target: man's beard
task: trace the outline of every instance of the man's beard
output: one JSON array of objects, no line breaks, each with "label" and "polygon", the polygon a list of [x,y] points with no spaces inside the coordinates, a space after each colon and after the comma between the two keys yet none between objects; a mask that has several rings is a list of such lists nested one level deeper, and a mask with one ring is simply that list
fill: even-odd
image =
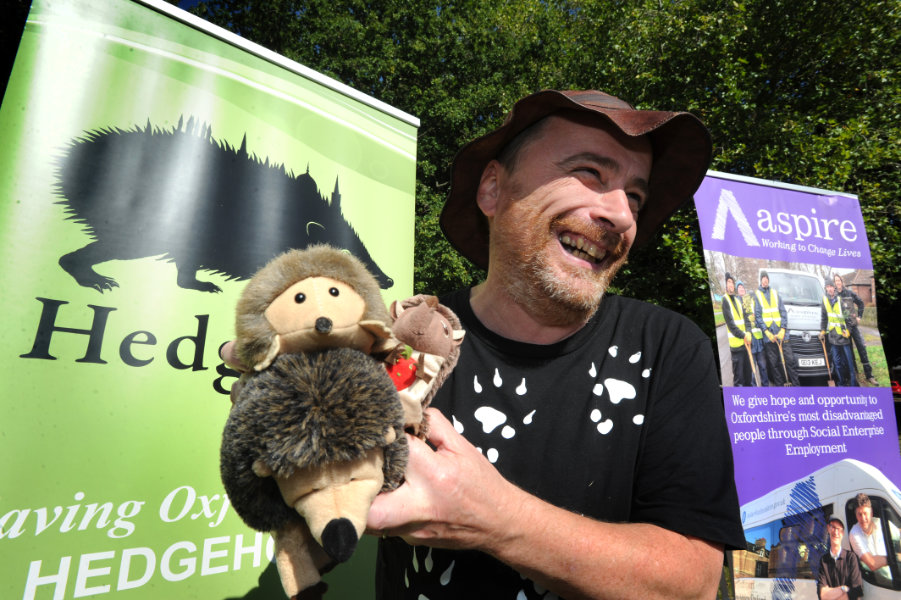
[{"label": "man's beard", "polygon": [[[542,226],[539,215],[525,214],[510,225],[503,224],[514,219],[494,223],[495,252],[504,266],[500,271],[502,283],[513,301],[537,321],[547,326],[566,326],[584,323],[595,313],[615,274],[626,262],[628,245],[623,236],[612,233],[596,224],[572,217],[558,218],[548,225]],[[549,239],[555,231],[572,231],[598,243],[603,248],[610,248],[604,260],[611,262],[602,270],[596,271],[552,260],[551,255],[556,251]]]}]

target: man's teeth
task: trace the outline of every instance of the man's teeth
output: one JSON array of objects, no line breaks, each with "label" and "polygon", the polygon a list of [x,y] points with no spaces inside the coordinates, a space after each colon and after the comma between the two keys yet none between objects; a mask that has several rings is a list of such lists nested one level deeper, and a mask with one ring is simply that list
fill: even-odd
[{"label": "man's teeth", "polygon": [[580,237],[573,238],[566,234],[562,234],[559,239],[560,241],[569,252],[578,258],[591,262],[597,263],[604,259],[607,253],[593,244]]}]

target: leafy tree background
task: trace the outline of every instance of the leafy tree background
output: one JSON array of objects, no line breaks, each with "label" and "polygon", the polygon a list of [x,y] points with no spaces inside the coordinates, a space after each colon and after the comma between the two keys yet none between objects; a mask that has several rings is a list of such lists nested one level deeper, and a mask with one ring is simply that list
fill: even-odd
[{"label": "leafy tree background", "polygon": [[[510,0],[506,2],[403,0],[169,0],[212,22],[420,118],[417,170],[415,276],[416,292],[442,293],[481,278],[482,274],[454,252],[444,240],[436,222],[448,187],[448,166],[460,145],[499,124],[510,105],[521,96],[542,88],[599,88],[627,99],[640,108],[691,110],[711,128],[715,145],[714,170],[857,194],[860,198],[875,270],[880,326],[890,366],[901,358],[901,143],[901,86],[899,80],[901,1],[815,2],[782,0]],[[713,336],[714,326],[696,216],[690,204],[679,211],[647,248],[634,252],[625,271],[615,282],[617,292],[659,303],[689,315]],[[4,42],[13,25],[4,25]]]}]

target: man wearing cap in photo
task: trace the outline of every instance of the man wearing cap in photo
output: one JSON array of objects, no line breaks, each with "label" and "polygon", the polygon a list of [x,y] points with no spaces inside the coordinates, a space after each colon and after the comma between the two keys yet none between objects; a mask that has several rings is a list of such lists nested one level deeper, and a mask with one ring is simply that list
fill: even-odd
[{"label": "man wearing cap in photo", "polygon": [[828,340],[833,368],[838,386],[858,386],[853,365],[853,357],[849,331],[842,313],[841,301],[837,294],[833,280],[827,277],[824,281],[824,289],[826,293],[822,298],[821,313],[821,330],[819,336],[820,340]]},{"label": "man wearing cap in photo", "polygon": [[800,381],[797,374],[795,357],[786,333],[787,319],[787,313],[781,297],[777,291],[770,286],[768,274],[765,270],[760,272],[760,285],[754,296],[754,324],[765,334],[764,349],[769,377],[773,385],[782,386],[787,382],[794,386],[800,386]]},{"label": "man wearing cap in photo", "polygon": [[721,312],[724,318],[730,350],[733,380],[732,385],[738,387],[748,387],[752,385],[753,368],[750,361],[751,357],[750,353],[752,338],[751,327],[748,315],[745,311],[741,298],[736,295],[735,280],[728,271],[725,275],[726,292],[723,296]]},{"label": "man wearing cap in photo", "polygon": [[763,387],[769,386],[769,382],[764,352],[763,337],[762,331],[757,327],[753,318],[754,308],[754,301],[752,295],[747,295],[743,281],[736,281],[736,290],[739,297],[742,301],[744,310],[749,317],[749,324],[751,328],[752,337],[751,344],[752,360],[753,364],[756,368],[756,374],[758,378],[753,384]]},{"label": "man wearing cap in photo", "polygon": [[[865,342],[859,328],[860,323],[864,313],[865,306],[863,300],[855,293],[844,286],[843,278],[836,272],[833,277],[836,293],[841,300],[847,326],[861,361],[864,372],[864,378],[869,385],[878,387],[878,382],[874,376],[871,364],[870,364]],[[852,350],[852,370],[856,371]]]},{"label": "man wearing cap in photo", "polygon": [[715,597],[725,548],[744,547],[719,384],[709,338],[687,319],[671,311],[604,292],[633,245],[647,242],[661,223],[696,191],[708,167],[712,147],[707,129],[691,114],[637,110],[617,98],[595,91],[543,91],[518,101],[500,128],[466,145],[453,162],[451,188],[440,222],[447,237],[462,254],[487,271],[486,281],[441,299],[457,313],[467,331],[457,365],[431,404],[429,444],[412,438],[405,485],[374,500],[368,521],[369,532],[381,535],[376,576],[378,598],[706,598]]},{"label": "man wearing cap in photo", "polygon": [[863,596],[862,587],[862,579],[857,557],[847,549],[842,548],[842,542],[844,535],[844,525],[840,519],[832,517],[827,524],[829,551],[821,557],[817,577],[817,592],[819,600],[853,600]]}]

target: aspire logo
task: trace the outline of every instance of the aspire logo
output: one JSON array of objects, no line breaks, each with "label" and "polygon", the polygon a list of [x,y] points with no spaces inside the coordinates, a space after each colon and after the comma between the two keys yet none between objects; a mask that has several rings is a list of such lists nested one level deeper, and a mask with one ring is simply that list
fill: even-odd
[{"label": "aspire logo", "polygon": [[755,221],[749,220],[733,192],[727,189],[721,189],[719,196],[710,237],[715,240],[724,240],[730,216],[735,223],[746,245],[750,247],[761,247],[761,238],[757,236],[780,234],[800,243],[812,238],[824,241],[844,241],[849,243],[856,242],[859,237],[856,224],[849,219],[825,218],[817,215],[817,208],[810,208],[808,215],[798,212],[772,211],[762,207],[754,213]]}]

